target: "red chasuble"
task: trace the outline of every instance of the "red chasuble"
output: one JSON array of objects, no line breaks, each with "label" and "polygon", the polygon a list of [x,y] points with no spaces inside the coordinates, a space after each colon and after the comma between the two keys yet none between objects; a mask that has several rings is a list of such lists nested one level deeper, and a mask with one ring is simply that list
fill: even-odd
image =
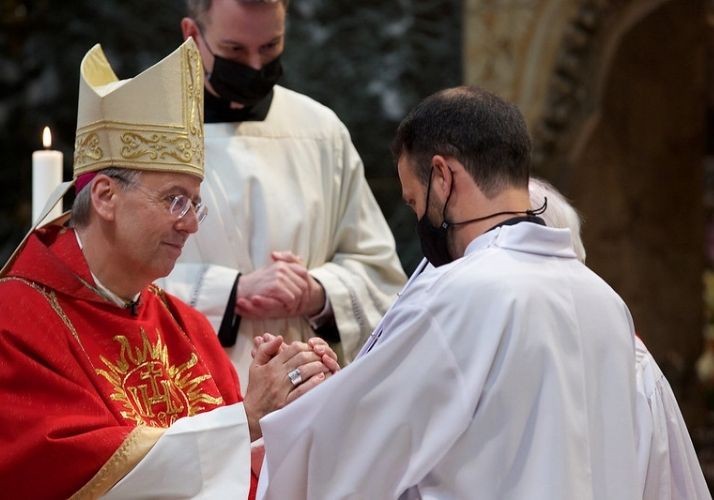
[{"label": "red chasuble", "polygon": [[156,442],[164,429],[180,418],[241,401],[237,376],[205,317],[152,284],[142,291],[135,311],[115,305],[104,298],[96,287],[72,229],[52,227],[33,233],[8,273],[0,281],[0,496],[14,498],[67,498],[76,493],[91,497],[103,493],[132,468]]}]

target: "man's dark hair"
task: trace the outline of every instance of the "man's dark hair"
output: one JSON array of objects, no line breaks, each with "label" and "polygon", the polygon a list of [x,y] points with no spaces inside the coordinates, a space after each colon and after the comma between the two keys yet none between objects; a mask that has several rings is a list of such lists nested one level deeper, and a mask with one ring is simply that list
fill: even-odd
[{"label": "man's dark hair", "polygon": [[421,182],[426,185],[431,175],[431,160],[434,155],[451,156],[461,162],[487,197],[496,196],[505,186],[528,188],[531,144],[524,118],[516,106],[507,102],[495,95],[477,87],[459,87],[440,91],[427,98],[415,107],[400,124],[392,144],[392,152],[397,162],[403,154],[407,155]]},{"label": "man's dark hair", "polygon": [[[205,26],[206,22],[206,14],[210,8],[213,0],[186,0],[187,16],[197,21],[200,25]],[[287,12],[289,5],[289,0],[234,0],[240,3],[282,3]]]}]

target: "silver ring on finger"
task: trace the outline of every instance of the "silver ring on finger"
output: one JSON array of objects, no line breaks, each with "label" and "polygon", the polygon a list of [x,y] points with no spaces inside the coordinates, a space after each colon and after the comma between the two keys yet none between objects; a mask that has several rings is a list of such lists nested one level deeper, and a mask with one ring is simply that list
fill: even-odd
[{"label": "silver ring on finger", "polygon": [[287,375],[290,381],[294,387],[297,387],[301,382],[302,384],[302,379],[301,374],[299,368],[294,368],[296,369],[291,370]]}]

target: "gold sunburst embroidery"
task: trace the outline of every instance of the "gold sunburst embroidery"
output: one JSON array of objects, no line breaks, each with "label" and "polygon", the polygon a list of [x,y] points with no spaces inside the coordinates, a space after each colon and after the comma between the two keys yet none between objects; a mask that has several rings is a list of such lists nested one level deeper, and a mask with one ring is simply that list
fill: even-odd
[{"label": "gold sunburst embroidery", "polygon": [[140,345],[131,347],[128,338],[120,335],[113,338],[120,346],[120,355],[115,363],[103,356],[99,356],[106,369],[96,369],[96,373],[106,379],[113,387],[111,399],[120,402],[123,408],[121,415],[126,419],[140,425],[159,427],[170,427],[178,418],[194,415],[210,409],[204,405],[214,406],[223,404],[223,398],[210,396],[202,390],[203,382],[212,378],[210,374],[195,375],[194,370],[198,363],[198,356],[193,352],[186,362],[177,366],[169,363],[168,347],[164,345],[158,330],[156,343],[152,343],[142,327]]}]

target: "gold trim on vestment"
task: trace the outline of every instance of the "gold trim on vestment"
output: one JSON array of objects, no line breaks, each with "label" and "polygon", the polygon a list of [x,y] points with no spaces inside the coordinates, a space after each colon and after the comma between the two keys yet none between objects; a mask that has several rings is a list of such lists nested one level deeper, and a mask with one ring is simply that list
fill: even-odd
[{"label": "gold trim on vestment", "polygon": [[128,435],[121,445],[92,478],[89,482],[84,485],[81,489],[71,496],[70,500],[96,499],[105,494],[140,462],[153,447],[166,430],[162,428],[137,426]]},{"label": "gold trim on vestment", "polygon": [[48,289],[38,283],[19,277],[11,276],[0,279],[0,283],[7,281],[17,281],[28,285],[42,295],[48,302],[50,306],[62,321],[63,322],[79,345],[82,351],[85,355],[90,365],[94,369],[92,361],[85,349],[74,326],[66,314],[61,307],[53,290]]}]

